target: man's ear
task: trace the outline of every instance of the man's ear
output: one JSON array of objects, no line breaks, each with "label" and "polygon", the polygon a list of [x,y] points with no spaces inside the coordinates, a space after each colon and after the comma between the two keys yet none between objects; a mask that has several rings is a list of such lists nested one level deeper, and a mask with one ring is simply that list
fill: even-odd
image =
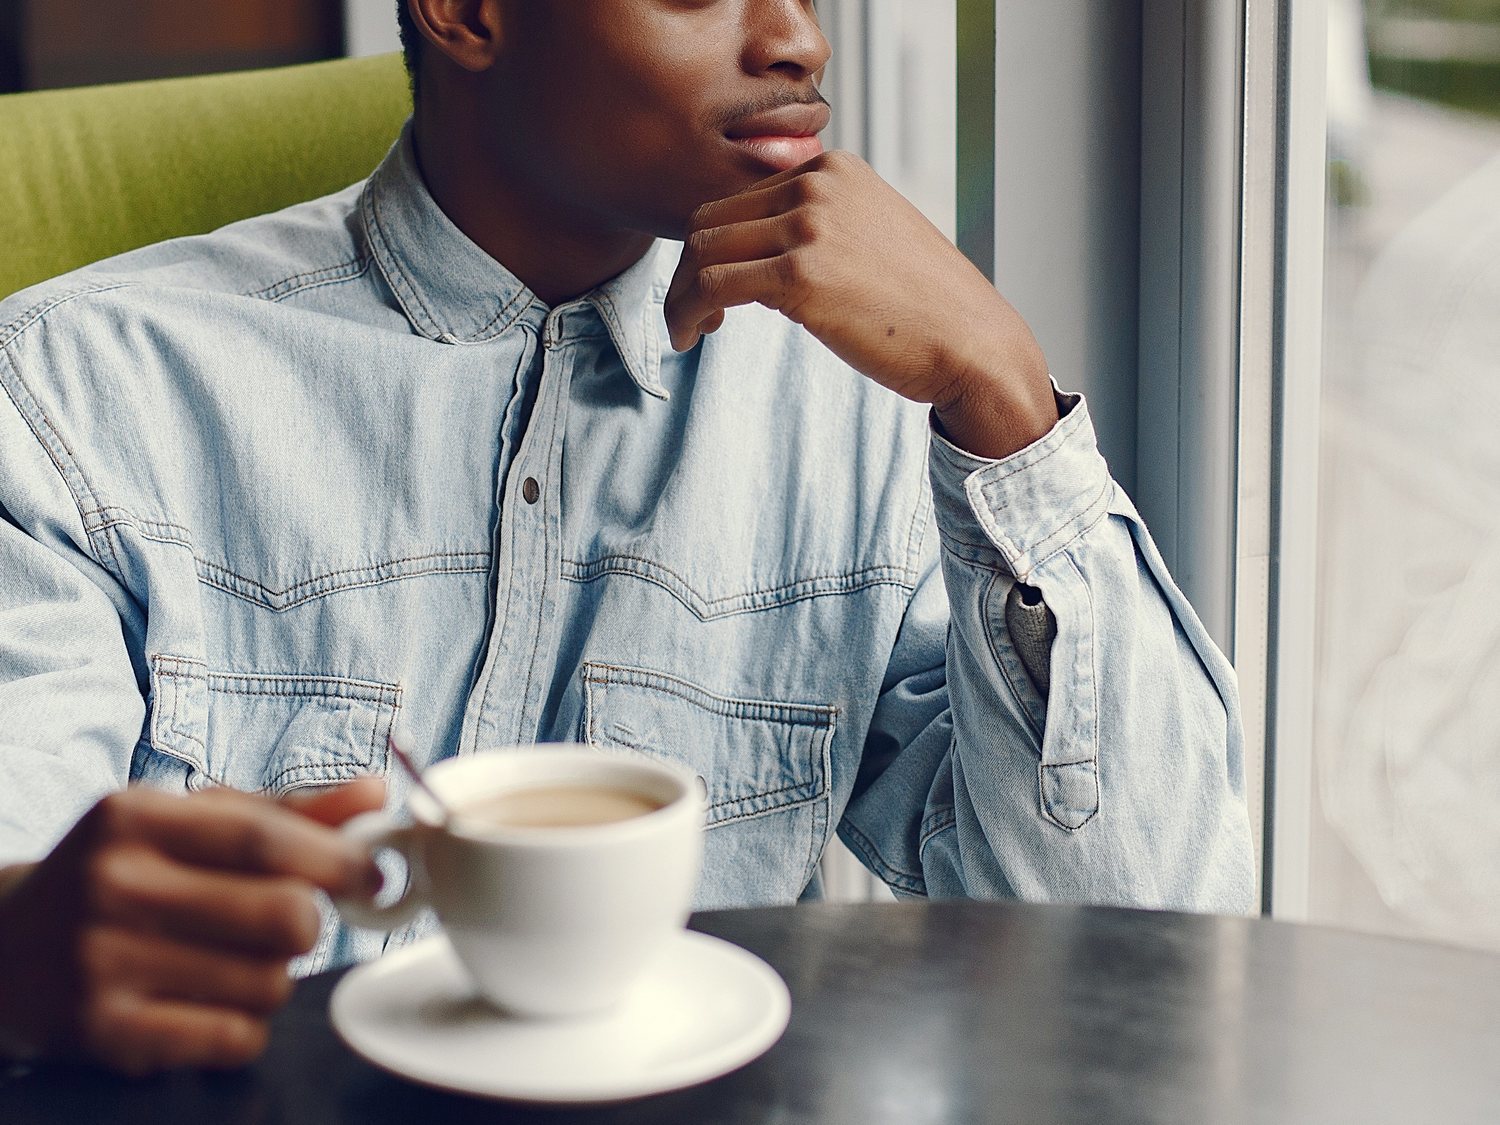
[{"label": "man's ear", "polygon": [[489,69],[497,58],[502,42],[503,23],[502,0],[406,0],[414,25],[430,45],[461,68],[476,73]]}]

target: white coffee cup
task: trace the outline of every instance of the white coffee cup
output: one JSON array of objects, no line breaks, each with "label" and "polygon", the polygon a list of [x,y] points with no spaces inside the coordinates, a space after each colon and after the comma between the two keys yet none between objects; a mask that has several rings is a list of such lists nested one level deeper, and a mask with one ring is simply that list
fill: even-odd
[{"label": "white coffee cup", "polygon": [[[513,1014],[530,1017],[574,1016],[603,1011],[614,1005],[687,920],[701,868],[705,807],[695,775],[684,768],[640,755],[569,746],[530,746],[475,754],[443,762],[424,772],[424,779],[455,815],[446,827],[435,804],[418,790],[409,799],[415,824],[401,824],[382,811],[352,819],[342,830],[376,851],[391,849],[404,855],[411,873],[405,892],[387,906],[340,900],[337,908],[353,924],[386,931],[403,924],[425,905],[434,908],[454,949],[484,997]],[[649,811],[611,822],[559,827],[508,827],[466,818],[465,810],[506,793],[571,787],[612,790],[645,798]]]}]

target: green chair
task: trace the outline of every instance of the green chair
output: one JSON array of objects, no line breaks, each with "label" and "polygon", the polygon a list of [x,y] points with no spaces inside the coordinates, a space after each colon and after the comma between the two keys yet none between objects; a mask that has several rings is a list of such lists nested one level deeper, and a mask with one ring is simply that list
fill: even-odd
[{"label": "green chair", "polygon": [[399,54],[260,71],[0,96],[0,299],[33,283],[117,253],[176,236],[206,232],[225,224],[335,191],[369,174],[392,143],[410,109],[410,98]]}]

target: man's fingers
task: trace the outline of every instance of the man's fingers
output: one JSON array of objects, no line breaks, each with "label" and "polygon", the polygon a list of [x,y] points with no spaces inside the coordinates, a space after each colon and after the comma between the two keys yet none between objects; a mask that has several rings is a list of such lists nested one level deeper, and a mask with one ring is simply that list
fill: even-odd
[{"label": "man's fingers", "polygon": [[207,945],[265,958],[289,958],[310,950],[320,929],[320,915],[310,886],[297,878],[248,875],[187,867],[144,847],[116,847],[97,861],[91,882],[94,912],[99,919],[149,934],[161,934],[186,943]]},{"label": "man's fingers", "polygon": [[674,348],[682,352],[694,346],[703,334],[719,326],[724,308],[758,302],[796,317],[791,310],[807,272],[808,247],[818,238],[814,225],[836,193],[835,178],[824,168],[840,154],[826,154],[800,167],[775,175],[738,195],[702,205],[693,216],[681,260],[668,291],[666,316]]},{"label": "man's fingers", "polygon": [[842,176],[874,178],[873,170],[858,157],[844,150],[829,150],[792,169],[786,170],[757,182],[738,194],[703,204],[693,213],[688,229],[695,230],[741,222],[784,212],[804,204],[836,203],[839,196],[838,184]]},{"label": "man's fingers", "polygon": [[82,1046],[88,1054],[127,1074],[143,1075],[166,1069],[193,1067],[223,1069],[244,1066],[262,1053],[269,1037],[266,1020],[236,1010],[120,994],[91,1014],[84,1030]]},{"label": "man's fingers", "polygon": [[800,169],[779,174],[736,195],[701,205],[694,213],[689,224],[689,232],[749,222],[785,213],[808,201],[811,196],[816,194],[816,188],[799,182]]},{"label": "man's fingers", "polygon": [[794,293],[804,284],[806,267],[796,250],[775,257],[750,262],[713,265],[699,270],[674,296],[668,295],[666,318],[674,349],[682,352],[694,346],[711,321],[727,308],[756,303],[791,314]]},{"label": "man's fingers", "polygon": [[82,973],[94,994],[122,990],[153,998],[236,1009],[257,1017],[268,1015],[282,1006],[290,997],[292,986],[285,959],[238,955],[114,926],[91,928],[81,944]]},{"label": "man's fingers", "polygon": [[215,790],[183,798],[135,789],[115,802],[114,817],[121,821],[121,835],[145,841],[186,865],[249,873],[288,876],[304,880],[336,896],[371,893],[380,886],[379,871],[367,851],[330,828],[269,800],[229,790]]},{"label": "man's fingers", "polygon": [[282,800],[285,806],[301,815],[326,826],[335,827],[364,812],[379,810],[384,805],[386,792],[385,780],[375,777],[363,777],[332,788],[292,794]]},{"label": "man's fingers", "polygon": [[[682,338],[690,348],[696,339],[685,334],[696,325],[677,320],[686,292],[697,284],[701,272],[708,267],[763,260],[781,255],[801,244],[803,235],[801,213],[793,213],[694,232],[689,238],[670,284],[666,300],[668,325],[674,325],[684,334]],[[719,326],[700,326],[705,333]],[[679,338],[674,334],[674,345]]]},{"label": "man's fingers", "polygon": [[808,213],[804,211],[793,211],[777,215],[695,231],[688,238],[675,281],[688,271],[710,265],[758,260],[775,256],[810,242],[813,236]]}]

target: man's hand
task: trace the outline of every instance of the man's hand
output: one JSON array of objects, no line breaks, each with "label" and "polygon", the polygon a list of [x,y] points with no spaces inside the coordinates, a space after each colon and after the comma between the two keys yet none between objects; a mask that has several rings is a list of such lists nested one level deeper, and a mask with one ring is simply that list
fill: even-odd
[{"label": "man's hand", "polygon": [[857,371],[911,400],[932,404],[945,431],[958,445],[979,456],[999,458],[1025,447],[1048,431],[1059,417],[1046,364],[1035,337],[1011,305],[919,211],[856,156],[835,150],[761,182],[742,193],[698,208],[665,304],[673,346],[685,351],[722,324],[726,308],[757,302],[777,310],[803,326]]},{"label": "man's hand", "polygon": [[383,803],[383,783],[367,778],[304,800],[279,803],[226,789],[180,797],[134,788],[105,798],[86,814],[45,860],[0,879],[0,1045],[34,1055],[84,1057],[134,1075],[177,1066],[234,1067],[252,1060],[265,1047],[269,1015],[290,997],[289,959],[312,948],[320,927],[314,888],[345,896],[370,896],[381,880],[370,857],[331,827]]}]

